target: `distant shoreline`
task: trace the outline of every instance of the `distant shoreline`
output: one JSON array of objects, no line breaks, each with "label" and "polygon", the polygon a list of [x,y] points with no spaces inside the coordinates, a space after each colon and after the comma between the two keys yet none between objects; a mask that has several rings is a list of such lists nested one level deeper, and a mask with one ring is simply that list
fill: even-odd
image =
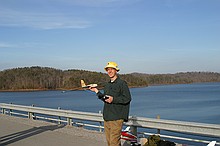
[{"label": "distant shoreline", "polygon": [[13,89],[9,90],[0,90],[0,92],[30,92],[45,91],[72,91],[70,90],[75,91],[82,90],[84,89]]},{"label": "distant shoreline", "polygon": [[[0,92],[31,92],[46,91],[62,91],[60,92],[65,91],[63,92],[68,91],[80,91],[84,90],[83,88],[79,87],[78,88],[66,89],[62,88],[54,89],[45,89],[47,88],[43,89],[16,89],[4,90],[0,90]],[[158,86],[173,85],[179,85],[177,84],[151,84],[153,85],[143,86],[129,86],[129,88],[142,88],[152,86]],[[194,84],[198,83],[196,84],[203,83],[220,83],[218,82],[195,82],[193,83],[180,83],[183,84]],[[103,88],[99,88],[100,90]]]},{"label": "distant shoreline", "polygon": [[[0,90],[0,92],[30,92],[45,91],[80,91],[85,90],[83,88],[79,87],[80,88],[65,89],[61,88],[55,89],[16,89],[4,90]],[[129,86],[129,88],[138,88],[147,87],[149,86]],[[98,88],[101,89],[103,88]]]}]

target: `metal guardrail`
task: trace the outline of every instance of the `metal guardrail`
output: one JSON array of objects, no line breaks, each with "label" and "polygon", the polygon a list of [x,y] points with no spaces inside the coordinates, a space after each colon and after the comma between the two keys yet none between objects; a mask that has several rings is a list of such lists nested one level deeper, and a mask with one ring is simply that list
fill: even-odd
[{"label": "metal guardrail", "polygon": [[138,117],[131,117],[128,123],[126,124],[136,127],[150,128],[157,129],[166,130],[170,131],[187,133],[203,135],[210,136],[220,137],[220,125],[216,124],[209,124],[193,122],[178,121],[170,120],[157,119]]},{"label": "metal guardrail", "polygon": [[[170,120],[157,119],[140,117],[136,117],[130,116],[129,121],[125,124],[130,126],[133,133],[137,135],[137,128],[147,128],[158,129],[176,132],[202,135],[207,136],[220,137],[220,125],[218,124],[209,124],[193,122],[178,121]],[[68,110],[56,109],[45,108],[29,106],[18,105],[10,104],[0,103],[1,112],[4,114],[6,113],[6,109],[8,110],[9,114],[14,110],[19,111],[28,112],[28,116],[31,120],[34,116],[34,114],[38,113],[39,114],[50,115],[54,116],[59,117],[58,120],[53,120],[56,121],[60,122],[63,121],[59,118],[62,117],[67,118],[67,121],[68,125],[72,125],[72,119],[76,119],[83,120],[98,122],[100,123],[103,122],[102,114],[100,113],[81,112]]]},{"label": "metal guardrail", "polygon": [[75,119],[85,120],[99,122],[103,122],[102,114],[96,113],[84,112],[80,112],[76,111],[68,110],[55,109],[45,108],[30,106],[17,105],[11,104],[0,103],[0,108],[2,108],[2,112],[3,114],[5,113],[5,109],[21,111],[26,112],[28,112],[28,117],[30,118],[34,117],[34,113],[42,114],[46,115],[50,115],[60,117],[65,117],[69,120],[68,124],[71,125],[70,121],[74,118]]}]

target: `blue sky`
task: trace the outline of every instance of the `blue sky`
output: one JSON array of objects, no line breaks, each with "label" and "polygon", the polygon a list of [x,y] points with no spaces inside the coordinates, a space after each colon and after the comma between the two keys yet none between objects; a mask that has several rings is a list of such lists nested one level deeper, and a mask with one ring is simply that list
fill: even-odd
[{"label": "blue sky", "polygon": [[0,0],[0,70],[18,67],[40,66],[47,67],[51,67],[64,70],[69,69],[80,69],[100,72],[104,72],[104,67],[108,61],[114,61],[118,63],[122,73],[130,73],[134,72],[158,74],[159,73],[170,73],[194,71],[203,71],[220,72],[220,0],[21,0],[17,1],[13,0]]}]

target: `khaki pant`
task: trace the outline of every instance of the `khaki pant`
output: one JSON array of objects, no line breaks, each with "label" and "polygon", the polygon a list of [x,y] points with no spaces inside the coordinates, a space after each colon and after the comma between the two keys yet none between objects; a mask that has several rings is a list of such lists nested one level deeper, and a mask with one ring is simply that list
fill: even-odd
[{"label": "khaki pant", "polygon": [[123,124],[123,120],[116,120],[114,121],[104,121],[104,127],[106,138],[108,145],[109,146],[121,146],[121,140],[120,142],[121,136],[121,132]]}]

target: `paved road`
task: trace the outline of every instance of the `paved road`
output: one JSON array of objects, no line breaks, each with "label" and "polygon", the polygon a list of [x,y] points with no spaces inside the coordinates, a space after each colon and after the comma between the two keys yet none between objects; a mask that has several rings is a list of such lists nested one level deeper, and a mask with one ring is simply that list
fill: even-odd
[{"label": "paved road", "polygon": [[0,146],[5,146],[3,145],[12,146],[107,146],[104,134],[97,131],[93,131],[80,128],[76,127],[60,125],[55,124],[37,120],[30,120],[26,118],[21,118],[4,115],[0,114]]}]

